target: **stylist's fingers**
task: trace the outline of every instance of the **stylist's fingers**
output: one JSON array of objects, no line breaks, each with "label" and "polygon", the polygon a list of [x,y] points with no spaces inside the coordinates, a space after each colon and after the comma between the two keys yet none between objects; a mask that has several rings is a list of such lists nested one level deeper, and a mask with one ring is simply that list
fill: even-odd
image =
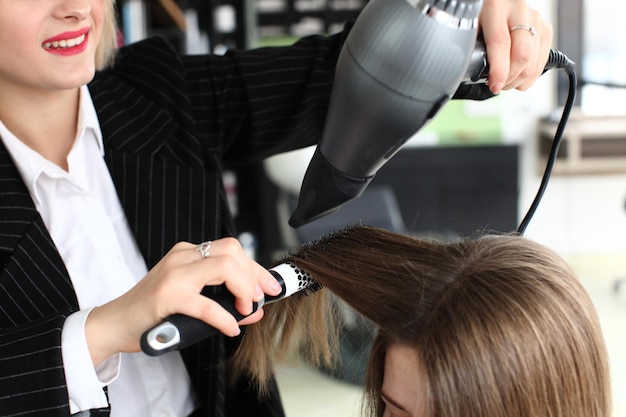
[{"label": "stylist's fingers", "polygon": [[247,325],[255,323],[259,321],[263,318],[264,314],[264,312],[263,308],[260,308],[252,314],[248,316],[242,320],[237,324],[242,325]]},{"label": "stylist's fingers", "polygon": [[261,300],[265,294],[276,295],[281,292],[281,287],[273,276],[264,268],[252,259],[248,257],[238,241],[233,238],[224,238],[211,242],[193,247],[189,254],[195,262],[190,262],[187,266],[190,275],[196,277],[196,285],[203,287],[209,285],[219,285],[224,284],[227,288],[236,298],[236,308],[242,314],[246,315],[252,312],[252,303]]},{"label": "stylist's fingers", "polygon": [[550,47],[552,40],[552,27],[542,19],[539,13],[536,10],[529,9],[522,15],[525,17],[516,17],[510,20],[511,54],[510,74],[504,89],[510,89],[515,88],[519,90],[525,90],[531,87],[542,73],[548,58]]},{"label": "stylist's fingers", "polygon": [[211,253],[216,256],[230,256],[241,261],[241,268],[238,272],[247,273],[247,277],[257,284],[255,289],[253,301],[259,301],[265,294],[274,295],[278,295],[282,290],[281,286],[272,274],[265,268],[252,259],[248,257],[238,241],[233,238],[223,238],[212,242]]},{"label": "stylist's fingers", "polygon": [[198,294],[186,299],[186,302],[177,307],[177,312],[181,314],[201,320],[228,336],[237,336],[240,332],[240,328],[234,316],[227,311],[218,303],[214,299]]},{"label": "stylist's fingers", "polygon": [[[514,30],[511,34],[512,41],[511,60],[512,74],[515,67],[518,76],[510,78],[504,88],[509,89],[513,88],[524,91],[531,87],[534,83],[542,74],[548,59],[553,37],[553,27],[541,19],[537,18],[532,26],[536,35],[532,36],[531,30],[521,29]],[[530,39],[530,47],[528,44]]]},{"label": "stylist's fingers", "polygon": [[529,7],[524,0],[485,0],[480,16],[481,30],[485,41],[490,69],[489,74],[489,86],[492,92],[497,93],[504,89],[512,89],[527,90],[542,73],[548,58],[553,34],[552,26],[543,20],[539,12]]},{"label": "stylist's fingers", "polygon": [[509,76],[510,60],[511,40],[507,23],[507,17],[508,9],[504,7],[502,0],[485,0],[482,7],[479,19],[482,33],[487,51],[488,62],[489,66],[488,83],[489,88],[494,94],[498,94],[504,87]]},{"label": "stylist's fingers", "polygon": [[233,337],[239,335],[241,331],[239,326],[255,323],[262,319],[264,312],[263,308],[259,308],[253,313],[249,315],[239,322],[236,321],[235,317],[231,314],[215,301],[208,297],[200,295],[191,299],[181,307],[180,313],[189,316],[197,318],[211,325],[225,335]]}]

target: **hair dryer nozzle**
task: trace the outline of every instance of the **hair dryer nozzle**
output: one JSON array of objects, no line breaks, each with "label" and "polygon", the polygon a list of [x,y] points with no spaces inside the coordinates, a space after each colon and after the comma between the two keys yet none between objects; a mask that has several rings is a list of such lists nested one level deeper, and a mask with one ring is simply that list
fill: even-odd
[{"label": "hair dryer nozzle", "polygon": [[338,210],[340,206],[359,196],[369,184],[373,177],[351,177],[339,171],[328,162],[317,147],[311,160],[304,178],[302,187],[297,206],[289,220],[289,224],[293,227],[299,227],[316,219]]},{"label": "hair dryer nozzle", "polygon": [[314,157],[307,170],[301,188],[298,206],[289,220],[290,226],[297,227],[336,210],[339,206],[360,195],[376,173],[398,150],[411,137],[439,111],[459,87],[471,58],[477,35],[477,19],[483,0],[465,0],[453,1],[426,0],[417,2],[404,0],[371,0],[363,9],[345,41],[337,63],[333,88],[323,133]]}]

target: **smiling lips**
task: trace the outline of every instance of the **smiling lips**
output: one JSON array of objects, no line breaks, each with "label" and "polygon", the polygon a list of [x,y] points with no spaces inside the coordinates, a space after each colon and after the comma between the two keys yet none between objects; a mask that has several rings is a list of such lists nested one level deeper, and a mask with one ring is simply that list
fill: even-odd
[{"label": "smiling lips", "polygon": [[50,52],[59,54],[68,55],[79,53],[86,49],[87,43],[86,41],[87,37],[87,30],[83,30],[81,31],[64,33],[53,38],[46,40],[42,45],[44,49]]},{"label": "smiling lips", "polygon": [[85,34],[80,36],[72,39],[56,41],[51,42],[47,42],[43,44],[44,48],[49,49],[66,48],[70,48],[83,43],[85,39]]}]

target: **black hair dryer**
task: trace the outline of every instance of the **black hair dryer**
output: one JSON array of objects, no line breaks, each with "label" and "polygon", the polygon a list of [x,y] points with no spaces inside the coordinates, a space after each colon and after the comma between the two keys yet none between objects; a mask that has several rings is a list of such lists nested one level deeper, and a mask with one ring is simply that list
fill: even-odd
[{"label": "black hair dryer", "polygon": [[[337,210],[343,204],[361,194],[379,169],[393,156],[406,141],[429,121],[448,101],[459,87],[474,59],[478,32],[478,18],[483,0],[370,0],[360,14],[347,38],[339,57],[329,109],[322,138],[308,167],[301,188],[298,204],[289,221],[291,226],[297,227]],[[486,67],[486,62],[480,61],[477,66]]]}]

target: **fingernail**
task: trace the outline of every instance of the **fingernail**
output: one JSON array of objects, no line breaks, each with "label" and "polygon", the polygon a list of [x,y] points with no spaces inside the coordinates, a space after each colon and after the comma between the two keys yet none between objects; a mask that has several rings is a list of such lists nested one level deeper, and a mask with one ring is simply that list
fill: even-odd
[{"label": "fingernail", "polygon": [[281,293],[282,292],[282,288],[280,284],[274,279],[273,279],[270,286],[271,287],[272,295],[277,295]]},{"label": "fingernail", "polygon": [[246,309],[245,315],[247,316],[253,313],[254,311],[254,304],[252,303],[250,303]]},{"label": "fingernail", "polygon": [[235,337],[239,335],[240,333],[241,335],[241,330],[239,326],[235,326],[237,327],[233,328],[232,337]]},{"label": "fingernail", "polygon": [[501,91],[504,85],[500,83],[499,83],[490,87],[492,93],[497,94]]}]

